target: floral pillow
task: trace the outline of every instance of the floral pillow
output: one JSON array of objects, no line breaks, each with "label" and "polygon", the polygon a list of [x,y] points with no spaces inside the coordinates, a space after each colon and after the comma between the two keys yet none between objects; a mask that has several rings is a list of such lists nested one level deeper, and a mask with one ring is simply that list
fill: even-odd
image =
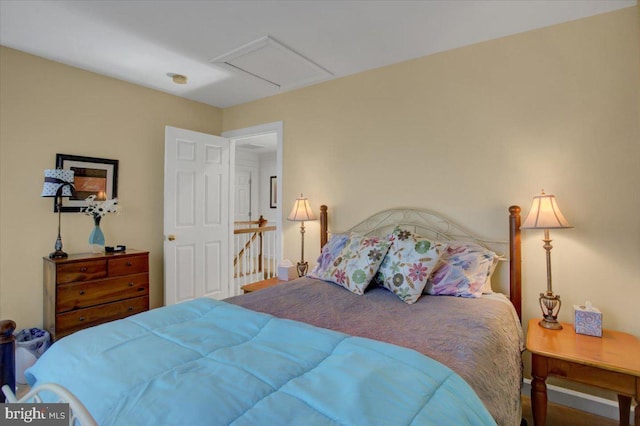
[{"label": "floral pillow", "polygon": [[400,299],[409,304],[415,303],[421,295],[429,277],[436,267],[442,255],[447,250],[447,245],[442,243],[433,241],[413,234],[409,231],[396,228],[389,238],[391,246],[376,276],[376,282],[396,294]]},{"label": "floral pillow", "polygon": [[362,295],[377,271],[389,248],[390,244],[385,238],[381,239],[377,237],[366,237],[358,234],[352,233],[342,249],[331,265],[328,266],[321,274],[317,274],[317,278],[335,283],[344,287],[355,294]]},{"label": "floral pillow", "polygon": [[500,261],[504,258],[496,254],[491,266],[489,272],[483,285],[480,291],[482,295],[483,294],[490,294],[494,292],[492,286],[492,277]]},{"label": "floral pillow", "polygon": [[426,289],[426,293],[432,295],[449,295],[473,298],[480,297],[484,287],[495,267],[498,257],[495,253],[479,245],[469,242],[451,242],[445,254],[442,259],[442,263],[429,279]]},{"label": "floral pillow", "polygon": [[323,277],[326,273],[328,269],[339,255],[349,239],[349,234],[333,234],[323,248],[320,255],[317,259],[317,264],[308,275],[309,277],[323,279]]}]

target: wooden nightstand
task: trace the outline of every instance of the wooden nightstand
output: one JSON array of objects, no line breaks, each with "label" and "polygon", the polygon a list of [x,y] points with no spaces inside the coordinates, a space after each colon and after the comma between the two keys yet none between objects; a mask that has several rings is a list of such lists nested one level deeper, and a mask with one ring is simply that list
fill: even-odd
[{"label": "wooden nightstand", "polygon": [[[620,419],[620,425],[629,425],[631,398],[640,401],[640,340],[632,335],[605,329],[601,338],[574,333],[573,324],[563,323],[563,330],[548,330],[539,326],[538,319],[531,319],[528,326],[526,347],[532,354],[532,375],[531,400],[535,426],[546,425],[547,389],[545,380],[550,375],[618,392]],[[640,408],[636,407],[634,419],[636,425],[640,425]]]},{"label": "wooden nightstand", "polygon": [[260,290],[282,283],[287,282],[287,281],[278,280],[277,276],[272,278],[261,281],[245,285],[241,287],[241,288],[245,294]]}]

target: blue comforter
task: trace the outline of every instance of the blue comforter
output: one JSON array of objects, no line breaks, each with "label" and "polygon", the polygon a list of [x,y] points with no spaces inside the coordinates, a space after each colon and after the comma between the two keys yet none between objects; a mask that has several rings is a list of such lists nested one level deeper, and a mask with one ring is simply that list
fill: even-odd
[{"label": "blue comforter", "polygon": [[495,424],[485,407],[464,380],[445,366],[413,350],[274,317],[211,299],[198,299],[193,301],[154,310],[121,320],[78,332],[55,343],[26,374],[29,385],[52,382],[65,386],[83,402],[100,425],[394,425],[474,425]]}]

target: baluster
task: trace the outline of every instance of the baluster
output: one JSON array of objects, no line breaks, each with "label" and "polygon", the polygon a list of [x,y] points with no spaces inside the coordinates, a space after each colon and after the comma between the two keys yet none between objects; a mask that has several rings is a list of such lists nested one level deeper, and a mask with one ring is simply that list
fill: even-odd
[{"label": "baluster", "polygon": [[266,277],[264,277],[263,264],[263,232],[259,230],[259,240],[258,245],[259,243],[258,250],[259,248],[258,261],[258,273],[262,273],[263,279]]}]

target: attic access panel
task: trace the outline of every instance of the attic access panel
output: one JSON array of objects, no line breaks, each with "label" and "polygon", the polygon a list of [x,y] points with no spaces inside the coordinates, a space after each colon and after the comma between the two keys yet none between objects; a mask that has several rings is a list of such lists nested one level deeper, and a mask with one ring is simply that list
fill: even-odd
[{"label": "attic access panel", "polygon": [[280,89],[290,89],[312,84],[332,78],[333,74],[310,60],[278,42],[269,36],[265,36],[211,60],[212,63],[221,64],[267,82]]}]

